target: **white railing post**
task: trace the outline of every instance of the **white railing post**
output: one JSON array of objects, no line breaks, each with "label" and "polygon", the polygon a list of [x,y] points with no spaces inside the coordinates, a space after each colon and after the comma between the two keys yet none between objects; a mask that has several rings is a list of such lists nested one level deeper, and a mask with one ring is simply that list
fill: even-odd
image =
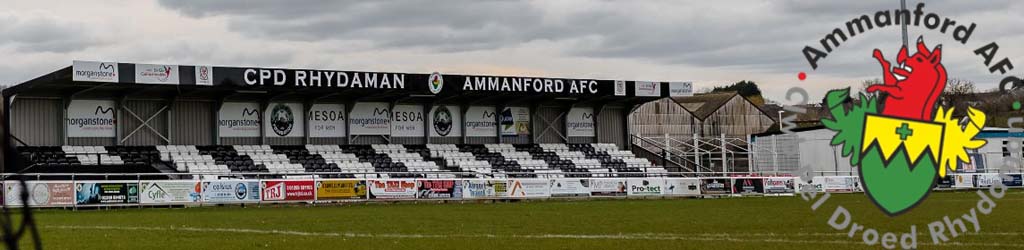
[{"label": "white railing post", "polygon": [[694,150],[693,148],[694,153],[695,165],[695,169],[697,172],[701,172],[700,168],[702,163],[701,164],[699,149],[699,136],[696,132],[693,135],[693,144]]},{"label": "white railing post", "polygon": [[721,151],[721,157],[722,167],[723,173],[729,172],[727,168],[727,151],[726,146],[725,135],[723,132],[720,137]]},{"label": "white railing post", "polygon": [[753,145],[752,136],[749,134],[746,135],[747,153],[748,169],[748,173],[753,173],[754,164],[753,158],[755,154],[755,153],[753,149]]},{"label": "white railing post", "polygon": [[668,159],[671,159],[671,145],[669,135],[667,132],[665,135],[664,133],[664,138],[665,148],[663,149],[665,152],[665,161],[667,161],[663,164],[666,166],[668,165]]},{"label": "white railing post", "polygon": [[776,135],[772,135],[772,146],[773,166],[773,170],[776,174],[779,172],[778,157],[777,142]]}]

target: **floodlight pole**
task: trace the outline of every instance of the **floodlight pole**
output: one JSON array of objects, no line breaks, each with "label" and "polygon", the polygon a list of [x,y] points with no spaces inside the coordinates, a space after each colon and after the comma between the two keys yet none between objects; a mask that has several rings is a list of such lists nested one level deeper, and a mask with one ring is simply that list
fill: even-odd
[{"label": "floodlight pole", "polygon": [[[902,34],[902,39],[903,45],[905,48],[909,48],[908,39],[908,24],[909,20],[903,20],[903,22],[901,22]],[[906,0],[901,0],[901,9],[905,12],[907,11],[906,6]]]}]

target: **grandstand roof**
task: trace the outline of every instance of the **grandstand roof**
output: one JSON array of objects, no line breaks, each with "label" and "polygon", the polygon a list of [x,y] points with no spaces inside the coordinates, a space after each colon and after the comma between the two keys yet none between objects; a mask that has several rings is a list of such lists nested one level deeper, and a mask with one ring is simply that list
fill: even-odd
[{"label": "grandstand roof", "polygon": [[309,101],[330,100],[363,101],[394,101],[485,104],[526,104],[553,101],[566,101],[580,104],[641,103],[668,96],[669,84],[656,82],[603,80],[598,79],[438,74],[442,84],[435,88],[433,74],[425,73],[362,72],[334,70],[168,65],[75,61],[73,65],[11,87],[3,91],[5,98],[14,95],[29,96],[68,97],[77,99],[126,97],[167,99],[176,98],[218,99],[297,100]]}]

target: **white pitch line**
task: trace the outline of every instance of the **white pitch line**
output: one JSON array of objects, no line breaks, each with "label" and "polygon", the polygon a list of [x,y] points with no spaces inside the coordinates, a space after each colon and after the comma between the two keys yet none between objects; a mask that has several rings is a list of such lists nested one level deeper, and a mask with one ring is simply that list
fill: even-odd
[{"label": "white pitch line", "polygon": [[[379,234],[340,232],[315,232],[284,230],[249,229],[239,228],[209,228],[187,227],[142,227],[120,226],[43,226],[44,229],[93,230],[146,231],[163,231],[202,232],[206,233],[214,232],[265,234],[299,236],[358,238],[508,238],[533,239],[587,239],[610,240],[658,240],[681,241],[705,241],[751,243],[819,244],[842,244],[859,243],[859,241],[829,240],[796,240],[780,239],[776,237],[799,236],[830,236],[845,235],[841,233],[799,233],[791,235],[787,234],[764,233],[732,234],[727,233],[693,234],[644,233],[634,234],[548,234],[526,235],[514,234],[506,235],[484,234],[457,234],[451,235],[429,234]],[[1024,245],[995,243],[974,243],[948,242],[936,246],[967,246],[1009,248],[1024,248]],[[987,233],[993,235],[1024,235],[1022,232],[1009,232],[1007,233]],[[770,237],[765,239],[749,238],[751,237]],[[928,243],[922,243],[919,245],[935,245]]]}]

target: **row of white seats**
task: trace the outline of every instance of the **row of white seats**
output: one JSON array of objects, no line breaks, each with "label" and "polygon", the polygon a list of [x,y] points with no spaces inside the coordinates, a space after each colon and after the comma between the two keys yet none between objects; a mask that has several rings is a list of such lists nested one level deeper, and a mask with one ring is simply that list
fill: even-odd
[{"label": "row of white seats", "polygon": [[443,158],[447,160],[451,159],[452,160],[476,160],[475,156],[471,153],[467,152],[449,151],[431,151],[431,158]]},{"label": "row of white seats", "polygon": [[107,150],[102,146],[62,146],[61,149],[67,154],[106,154]]},{"label": "row of white seats", "polygon": [[578,151],[555,151],[555,153],[560,159],[565,160],[582,159],[586,159],[586,155],[582,152]]},{"label": "row of white seats", "polygon": [[234,145],[232,148],[240,154],[272,154],[273,152],[272,148],[268,145]]},{"label": "row of white seats", "polygon": [[507,160],[532,160],[533,156],[528,152],[516,152],[512,151],[514,152],[502,152],[501,155]]},{"label": "row of white seats", "polygon": [[511,144],[485,144],[484,147],[488,149],[489,152],[497,153],[508,152],[514,152],[516,151],[515,147]]},{"label": "row of white seats", "polygon": [[547,163],[545,161],[541,160],[534,160],[530,159],[532,160],[516,160],[520,167],[524,169],[535,169],[533,170],[542,169],[548,169],[549,167]]},{"label": "row of white seats", "polygon": [[374,168],[371,163],[361,162],[328,162],[330,163],[334,163],[338,165],[342,172],[373,172]]},{"label": "row of white seats", "polygon": [[400,153],[390,152],[385,154],[395,162],[408,162],[423,161],[423,157],[419,154],[413,153]]},{"label": "row of white seats", "polygon": [[212,155],[201,155],[197,154],[193,155],[183,154],[173,154],[169,156],[168,160],[175,162],[195,163],[196,162],[209,162],[211,163],[215,161]]},{"label": "row of white seats", "polygon": [[169,152],[167,153],[176,152],[198,152],[195,145],[157,145],[157,150],[161,152]]},{"label": "row of white seats", "polygon": [[586,169],[601,168],[602,166],[599,160],[593,159],[571,159],[572,163],[574,164],[576,168],[584,168]]},{"label": "row of white seats", "polygon": [[227,165],[219,165],[211,163],[190,163],[180,162],[175,164],[176,170],[180,172],[201,173],[222,173],[231,172]]},{"label": "row of white seats", "polygon": [[544,144],[539,144],[539,148],[540,147],[545,151],[554,152],[565,151],[569,151],[569,148],[567,144],[554,144],[546,143]]},{"label": "row of white seats", "polygon": [[620,159],[631,158],[635,158],[635,156],[632,152],[623,150],[613,150],[609,151],[605,151],[607,154],[613,158]]},{"label": "row of white seats", "polygon": [[405,147],[401,144],[374,144],[370,147],[377,153],[405,153],[407,152]]},{"label": "row of white seats", "polygon": [[600,152],[615,151],[619,150],[618,146],[614,144],[610,143],[592,143],[591,145],[595,150]]},{"label": "row of white seats", "polygon": [[125,164],[119,156],[112,156],[104,154],[88,154],[86,155],[75,155],[79,162],[86,165],[120,165]]},{"label": "row of white seats", "polygon": [[270,173],[303,173],[306,171],[301,164],[279,163],[273,164],[265,164],[265,168],[266,167]]},{"label": "row of white seats", "polygon": [[340,162],[358,162],[359,158],[354,154],[349,153],[333,152],[327,153],[320,153],[319,155],[327,161],[329,162],[333,161]]},{"label": "row of white seats", "polygon": [[624,162],[630,167],[636,167],[647,168],[652,166],[651,162],[648,160],[644,158],[624,158],[623,161]]},{"label": "row of white seats", "polygon": [[437,171],[441,171],[439,167],[433,162],[418,161],[420,162],[402,162],[407,168],[409,172],[418,172]]},{"label": "row of white seats", "polygon": [[305,145],[306,149],[311,153],[319,154],[332,153],[338,153],[342,152],[342,149],[337,145]]}]

